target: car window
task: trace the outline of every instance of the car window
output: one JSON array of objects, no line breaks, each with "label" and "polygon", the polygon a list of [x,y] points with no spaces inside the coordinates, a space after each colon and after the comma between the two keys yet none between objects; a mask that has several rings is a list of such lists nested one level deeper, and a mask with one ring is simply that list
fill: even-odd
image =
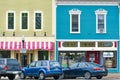
[{"label": "car window", "polygon": [[5,64],[5,60],[0,60],[0,64]]},{"label": "car window", "polygon": [[60,64],[58,62],[54,61],[50,61],[50,66],[52,67],[56,67],[56,66],[60,67]]},{"label": "car window", "polygon": [[41,64],[41,66],[47,66],[47,61],[42,61]]},{"label": "car window", "polygon": [[84,63],[79,63],[79,68],[84,68],[88,66]]},{"label": "car window", "polygon": [[96,67],[101,66],[101,65],[94,63],[88,63],[86,64],[90,67]]},{"label": "car window", "polygon": [[39,61],[36,63],[36,67],[42,66],[41,65],[41,61]]},{"label": "car window", "polygon": [[18,59],[7,59],[7,64],[19,64],[17,60]]},{"label": "car window", "polygon": [[73,64],[69,67],[72,68],[78,68],[78,63],[74,63],[76,64]]},{"label": "car window", "polygon": [[33,63],[29,64],[29,67],[35,67],[36,62],[31,62]]}]

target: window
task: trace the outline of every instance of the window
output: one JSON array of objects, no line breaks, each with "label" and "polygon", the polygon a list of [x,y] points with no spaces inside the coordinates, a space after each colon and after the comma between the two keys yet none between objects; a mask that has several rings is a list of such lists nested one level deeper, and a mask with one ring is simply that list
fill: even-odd
[{"label": "window", "polygon": [[34,14],[34,29],[37,30],[41,30],[42,28],[42,20],[43,22],[42,17],[42,12],[40,11],[35,11]]},{"label": "window", "polygon": [[96,17],[96,33],[106,33],[106,17],[107,11],[103,9],[99,9],[95,11]]},{"label": "window", "polygon": [[27,11],[22,11],[21,14],[21,29],[24,30],[28,30],[29,22],[29,18],[28,20],[29,15]]},{"label": "window", "polygon": [[69,11],[70,17],[70,33],[80,33],[80,17],[81,11],[77,9],[73,9]]},{"label": "window", "polygon": [[8,11],[7,14],[7,24],[6,22],[7,26],[7,30],[14,30],[15,28],[15,12],[13,11]]}]

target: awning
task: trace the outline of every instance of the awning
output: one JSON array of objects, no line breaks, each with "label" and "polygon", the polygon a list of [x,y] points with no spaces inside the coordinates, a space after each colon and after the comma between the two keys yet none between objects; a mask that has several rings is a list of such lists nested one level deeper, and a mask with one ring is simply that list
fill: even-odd
[{"label": "awning", "polygon": [[[53,46],[53,42],[37,42],[31,41],[33,42],[29,41],[28,42],[24,42],[24,48],[26,48],[28,50],[33,50],[37,49],[46,50],[53,50],[54,44]],[[20,50],[22,47],[22,42],[16,42],[18,41],[12,42],[14,41],[9,42],[5,41],[1,41],[0,44],[0,50]]]}]

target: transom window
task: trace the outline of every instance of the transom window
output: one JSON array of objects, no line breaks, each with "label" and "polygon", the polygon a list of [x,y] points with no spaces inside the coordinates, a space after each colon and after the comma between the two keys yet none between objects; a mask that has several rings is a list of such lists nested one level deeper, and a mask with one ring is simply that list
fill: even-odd
[{"label": "transom window", "polygon": [[13,11],[8,11],[7,14],[7,29],[10,30],[14,30],[15,28],[15,12]]},{"label": "transom window", "polygon": [[106,17],[107,11],[103,9],[99,9],[95,11],[96,17],[96,33],[106,33]]},{"label": "transom window", "polygon": [[70,33],[80,33],[80,17],[81,11],[77,9],[73,9],[69,11],[70,17]]},{"label": "transom window", "polygon": [[28,12],[24,11],[26,12],[21,12],[21,29],[23,30],[27,30],[28,29],[28,25],[29,19],[28,20],[29,15]]}]

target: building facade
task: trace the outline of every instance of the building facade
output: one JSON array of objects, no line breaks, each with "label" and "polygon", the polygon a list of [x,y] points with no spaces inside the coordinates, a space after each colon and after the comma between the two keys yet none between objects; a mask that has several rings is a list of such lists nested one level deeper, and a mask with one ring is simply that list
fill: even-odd
[{"label": "building facade", "polygon": [[22,66],[25,66],[31,62],[37,60],[45,59],[54,60],[55,58],[54,50],[55,38],[55,24],[53,23],[54,19],[52,18],[54,14],[53,15],[54,9],[54,0],[34,0],[36,1],[31,0],[27,1],[29,0],[2,0],[4,1],[0,1],[0,40],[0,58],[17,58],[19,62],[20,62]]},{"label": "building facade", "polygon": [[119,15],[120,15],[119,11],[119,7],[118,0],[108,0],[110,1],[104,0],[105,1],[100,0],[96,1],[97,0],[75,0],[77,1],[71,0],[57,0],[56,3],[57,7],[56,8],[56,59],[63,65],[61,66],[65,66],[75,63],[73,62],[81,61],[94,62],[99,64],[104,65],[107,67],[109,72],[120,72],[119,65],[120,67],[120,60],[119,41],[120,36],[119,33]]}]

